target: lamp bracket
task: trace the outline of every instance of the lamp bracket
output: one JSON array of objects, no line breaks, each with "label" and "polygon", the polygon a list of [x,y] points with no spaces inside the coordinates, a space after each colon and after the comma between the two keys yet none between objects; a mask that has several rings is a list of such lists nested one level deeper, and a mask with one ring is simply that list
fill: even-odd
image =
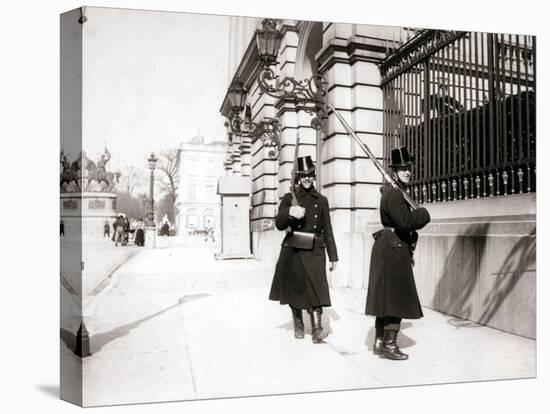
[{"label": "lamp bracket", "polygon": [[322,120],[325,116],[326,112],[324,102],[327,93],[326,86],[327,82],[322,74],[318,74],[302,80],[297,80],[291,76],[286,76],[281,79],[280,76],[276,75],[271,66],[265,65],[263,70],[258,76],[258,82],[260,89],[260,94],[264,93],[272,97],[293,102],[302,109],[308,113],[315,115],[311,122],[311,126],[315,129],[320,129]]}]

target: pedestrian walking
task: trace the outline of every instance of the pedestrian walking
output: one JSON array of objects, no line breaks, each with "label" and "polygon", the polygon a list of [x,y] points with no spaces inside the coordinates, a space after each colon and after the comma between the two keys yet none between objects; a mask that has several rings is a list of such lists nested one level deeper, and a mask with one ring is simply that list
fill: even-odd
[{"label": "pedestrian walking", "polygon": [[122,245],[124,246],[128,245],[129,240],[130,228],[130,223],[128,217],[125,217],[123,220],[123,238]]},{"label": "pedestrian walking", "polygon": [[[413,255],[418,237],[417,231],[430,222],[430,216],[426,208],[411,209],[401,191],[389,185],[384,185],[381,190],[380,213],[381,222],[384,228],[373,234],[375,241],[372,249],[366,307],[366,314],[376,316],[375,325],[375,340],[373,348],[374,354],[394,360],[403,360],[409,357],[399,349],[396,341],[402,319],[420,319],[423,315],[413,275]],[[405,191],[410,182],[413,157],[409,155],[406,147],[391,149],[391,167],[393,173],[393,177],[401,190]]]},{"label": "pedestrian walking", "polygon": [[63,238],[65,234],[64,233],[64,222],[62,218],[60,221],[60,236],[63,236]]},{"label": "pedestrian walking", "polygon": [[139,219],[136,228],[135,239],[134,241],[137,246],[144,246],[144,223],[143,219]]},{"label": "pedestrian walking", "polygon": [[109,223],[107,219],[105,219],[104,226],[104,237],[106,237],[110,238],[110,227]]},{"label": "pedestrian walking", "polygon": [[314,188],[315,168],[310,156],[296,158],[295,176],[292,181],[299,184],[283,197],[275,222],[278,230],[288,230],[282,243],[269,296],[270,300],[279,301],[281,305],[290,305],[294,324],[294,336],[299,339],[304,338],[304,327],[302,311],[306,310],[310,315],[312,330],[312,342],[321,343],[324,337],[321,319],[322,308],[331,306],[326,270],[326,251],[331,262],[330,271],[335,270],[338,259],[337,249],[332,229],[327,199]]},{"label": "pedestrian walking", "polygon": [[212,227],[206,227],[205,232],[205,236],[204,241],[207,242],[210,240],[213,242],[215,242],[214,232],[214,228]]},{"label": "pedestrian walking", "polygon": [[113,234],[111,239],[114,243],[116,235],[116,230],[118,223],[118,217],[116,217],[112,224],[113,230]]},{"label": "pedestrian walking", "polygon": [[117,247],[119,242],[122,244],[124,237],[124,223],[123,216],[121,215],[120,214],[114,224],[115,230],[114,238],[115,244]]}]

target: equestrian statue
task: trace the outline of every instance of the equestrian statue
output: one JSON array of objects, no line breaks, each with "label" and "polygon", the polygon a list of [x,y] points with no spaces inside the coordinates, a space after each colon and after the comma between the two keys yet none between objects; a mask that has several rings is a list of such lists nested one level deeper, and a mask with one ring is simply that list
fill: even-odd
[{"label": "equestrian statue", "polygon": [[118,183],[121,175],[120,172],[109,172],[106,170],[106,166],[111,157],[111,155],[106,147],[105,149],[105,153],[101,155],[99,161],[98,159],[97,164],[92,160],[87,159],[86,171],[87,169],[87,182],[86,189],[88,189],[92,181],[95,181],[99,184],[105,183],[106,185],[105,191],[112,191],[116,183]]}]

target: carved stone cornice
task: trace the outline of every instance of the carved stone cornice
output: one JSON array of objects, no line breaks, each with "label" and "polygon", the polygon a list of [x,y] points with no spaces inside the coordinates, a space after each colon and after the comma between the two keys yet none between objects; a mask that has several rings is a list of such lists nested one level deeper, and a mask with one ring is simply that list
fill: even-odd
[{"label": "carved stone cornice", "polygon": [[339,39],[333,39],[319,51],[316,58],[319,65],[320,71],[323,73],[330,69],[334,64],[341,63],[352,65],[356,62],[360,61],[364,62],[379,63],[386,57],[386,46],[383,42],[379,40],[363,38],[363,37],[354,36],[347,40]]},{"label": "carved stone cornice", "polygon": [[[237,78],[243,82],[245,88],[250,90],[256,80],[257,74],[261,68],[261,63],[255,38],[255,36],[252,36],[251,40],[238,66],[232,79],[232,83]],[[220,109],[220,113],[224,116],[228,117],[231,111],[231,103],[230,103],[227,91]]]}]

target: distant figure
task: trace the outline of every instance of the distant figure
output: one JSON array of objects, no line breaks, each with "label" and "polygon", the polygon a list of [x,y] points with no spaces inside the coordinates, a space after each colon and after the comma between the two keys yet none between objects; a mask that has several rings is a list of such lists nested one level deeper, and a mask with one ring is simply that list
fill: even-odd
[{"label": "distant figure", "polygon": [[144,227],[145,227],[143,219],[139,219],[136,228],[135,242],[136,246],[144,246]]},{"label": "distant figure", "polygon": [[110,227],[109,223],[107,219],[105,219],[104,228],[104,237],[110,237]]},{"label": "distant figure", "polygon": [[129,240],[130,228],[130,223],[128,217],[125,217],[123,220],[123,240],[122,245],[124,246],[128,245]]},{"label": "distant figure", "polygon": [[161,230],[161,235],[165,236],[169,236],[169,226],[168,222],[166,222],[162,225]]},{"label": "distant figure", "polygon": [[116,229],[118,222],[118,217],[113,221],[112,225],[113,229],[113,234],[111,239],[114,243],[116,234]]},{"label": "distant figure", "polygon": [[119,241],[122,244],[124,236],[124,220],[122,215],[119,215],[117,219],[114,224],[115,232],[114,236],[115,246],[118,246]]},{"label": "distant figure", "polygon": [[63,219],[61,219],[60,224],[60,236],[63,236],[64,238],[64,223]]},{"label": "distant figure", "polygon": [[210,238],[212,242],[215,242],[214,232],[214,228],[212,227],[207,227],[205,231],[206,234],[205,237],[204,241],[207,242]]}]

